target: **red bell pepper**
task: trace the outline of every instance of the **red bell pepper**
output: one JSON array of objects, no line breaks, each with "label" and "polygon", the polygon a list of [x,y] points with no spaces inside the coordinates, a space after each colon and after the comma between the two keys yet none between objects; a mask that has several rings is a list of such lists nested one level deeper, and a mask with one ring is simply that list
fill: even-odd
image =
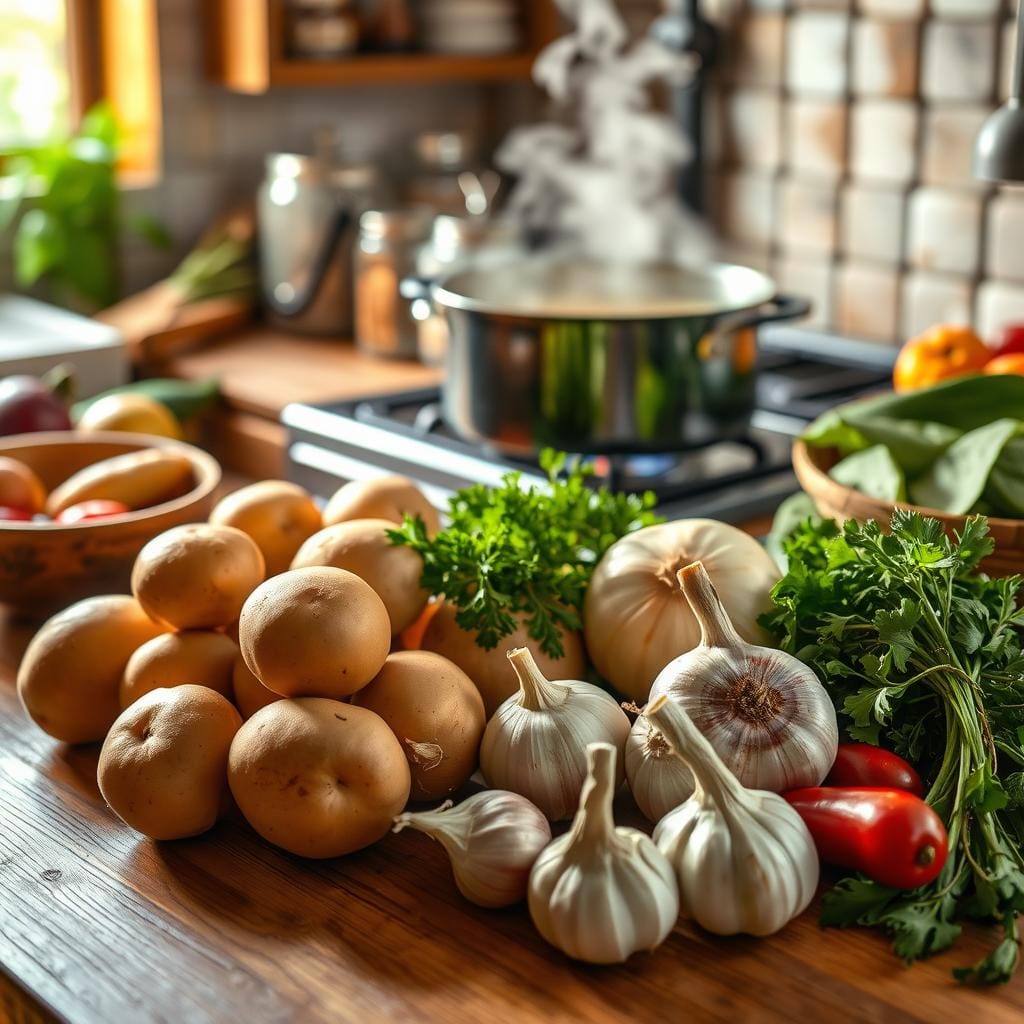
[{"label": "red bell pepper", "polygon": [[1024,323],[1014,323],[1003,327],[993,354],[998,357],[1004,355],[1024,353]]},{"label": "red bell pepper", "polygon": [[866,743],[846,743],[839,746],[835,762],[823,785],[842,787],[876,787],[906,790],[920,797],[924,796],[924,787],[920,776],[910,764],[894,753]]},{"label": "red bell pepper", "polygon": [[881,884],[899,889],[913,889],[932,882],[941,871],[948,855],[948,836],[941,819],[927,803],[905,790],[864,787],[813,787],[794,790],[783,795],[798,812],[810,831],[822,860],[827,863],[859,871]]}]

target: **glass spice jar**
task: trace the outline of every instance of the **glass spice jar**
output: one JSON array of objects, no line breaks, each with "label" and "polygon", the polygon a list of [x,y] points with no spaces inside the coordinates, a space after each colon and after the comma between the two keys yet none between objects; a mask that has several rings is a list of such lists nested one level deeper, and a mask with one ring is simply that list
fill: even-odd
[{"label": "glass spice jar", "polygon": [[360,24],[354,0],[289,0],[287,14],[289,51],[294,58],[316,60],[327,60],[349,55],[356,51],[360,34]]}]

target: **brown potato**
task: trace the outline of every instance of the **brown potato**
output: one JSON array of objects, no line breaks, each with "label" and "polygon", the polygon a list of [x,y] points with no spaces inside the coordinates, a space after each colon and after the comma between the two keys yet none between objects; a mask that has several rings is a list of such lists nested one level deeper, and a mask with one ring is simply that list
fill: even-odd
[{"label": "brown potato", "polygon": [[157,841],[197,836],[211,828],[228,807],[230,799],[226,773],[229,749],[242,720],[228,699],[204,686],[188,684],[148,692],[123,712],[114,723],[101,749],[97,774],[100,791],[111,809],[131,828]]},{"label": "brown potato", "polygon": [[127,662],[137,648],[163,632],[163,628],[147,616],[137,602],[129,596],[112,595],[89,598],[72,605],[47,621],[31,640],[19,667],[17,681],[18,694],[29,715],[48,734],[67,743],[83,743],[101,740],[120,712],[119,688]]},{"label": "brown potato", "polygon": [[286,696],[316,696],[338,698],[350,695],[371,680],[383,664],[390,647],[390,622],[382,601],[367,583],[352,573],[332,567],[308,567],[289,571],[267,580],[250,595],[242,610],[239,626],[240,649],[248,667],[267,688]]},{"label": "brown potato", "polygon": [[472,680],[449,659],[424,650],[392,653],[376,677],[353,697],[353,702],[378,714],[391,728],[409,760],[411,775],[411,798],[415,800],[436,800],[463,786],[476,769],[479,749],[486,721],[482,698]]},{"label": "brown potato", "polygon": [[322,517],[324,526],[359,519],[384,519],[400,524],[405,514],[418,515],[423,519],[429,535],[435,534],[440,528],[438,513],[412,481],[402,476],[387,476],[363,481],[351,481],[340,488],[328,502]]},{"label": "brown potato", "polygon": [[514,633],[502,638],[497,647],[487,650],[476,644],[475,635],[464,630],[455,622],[456,608],[449,603],[443,603],[427,624],[422,640],[422,649],[440,654],[454,662],[473,680],[482,695],[488,719],[498,706],[518,689],[517,678],[508,661],[506,651],[519,647],[529,647],[543,675],[551,679],[583,679],[586,668],[583,644],[579,633],[560,630],[565,653],[561,659],[555,660],[544,653],[537,642],[530,637],[523,622],[524,616],[520,616],[520,625]]},{"label": "brown potato", "polygon": [[126,708],[146,693],[156,689],[190,683],[210,688],[230,700],[232,696],[232,674],[238,648],[226,635],[213,631],[197,630],[163,634],[153,639],[136,650],[128,662],[119,691],[121,707]]},{"label": "brown potato", "polygon": [[304,541],[322,527],[320,512],[312,498],[306,490],[296,484],[279,480],[267,480],[244,487],[222,499],[213,510],[208,521],[216,525],[233,526],[248,534],[255,542],[264,556],[267,576],[275,575],[286,570]]},{"label": "brown potato", "polygon": [[424,568],[421,556],[409,547],[393,545],[387,536],[387,530],[394,528],[394,523],[384,519],[366,519],[346,522],[329,526],[310,537],[299,550],[292,563],[292,568],[312,566],[332,566],[350,571],[368,583],[383,601],[390,619],[392,635],[397,635],[417,619],[430,595],[418,585]]},{"label": "brown potato", "polygon": [[234,701],[244,719],[248,719],[260,709],[276,701],[285,699],[283,696],[265,687],[249,669],[240,653],[237,653],[233,670],[233,685]]},{"label": "brown potato", "polygon": [[237,619],[244,602],[265,576],[263,556],[254,541],[245,533],[232,527],[203,524],[189,524],[172,528],[159,535],[145,545],[136,560],[132,574],[132,591],[150,616],[178,629],[209,629],[228,626]]},{"label": "brown potato", "polygon": [[15,459],[0,455],[0,505],[26,511],[35,514],[41,512],[46,502],[46,488],[35,472],[30,467]]},{"label": "brown potato", "polygon": [[230,748],[228,778],[234,798],[249,823],[263,838],[297,855],[314,858],[335,857],[364,847],[384,836],[408,799],[410,783],[408,764],[396,739],[383,720],[368,710],[328,699],[308,698],[278,701],[260,710],[241,727]]}]

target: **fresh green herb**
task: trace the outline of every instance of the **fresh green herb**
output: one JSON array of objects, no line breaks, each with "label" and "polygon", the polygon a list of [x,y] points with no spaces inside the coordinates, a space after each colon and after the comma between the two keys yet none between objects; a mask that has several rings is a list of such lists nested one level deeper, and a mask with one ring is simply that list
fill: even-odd
[{"label": "fresh green herb", "polygon": [[592,471],[578,462],[568,464],[566,455],[544,450],[540,463],[550,479],[547,487],[526,486],[519,472],[506,473],[499,488],[475,485],[460,491],[450,500],[447,527],[430,540],[420,517],[407,517],[401,529],[390,531],[391,542],[412,547],[424,560],[422,585],[433,594],[442,595],[457,607],[456,623],[467,631],[475,632],[478,645],[489,650],[517,628],[516,616],[525,614],[528,633],[548,655],[557,659],[564,654],[560,630],[578,630],[581,626],[580,612],[587,584],[601,556],[613,542],[630,531],[661,521],[652,511],[654,495],[632,496],[593,488],[586,482]]},{"label": "fresh green herb", "polygon": [[1024,583],[1020,577],[993,580],[977,572],[979,564],[993,549],[984,517],[969,518],[961,535],[948,539],[938,521],[898,509],[887,536],[877,524],[848,522],[841,531],[832,523],[807,520],[784,542],[790,569],[774,590],[775,610],[761,619],[783,648],[813,666],[829,690],[851,737],[894,749],[917,766],[929,787],[927,798],[946,824],[949,834],[949,859],[936,882],[908,893],[894,890],[861,878],[846,879],[825,897],[823,923],[839,926],[859,924],[883,927],[893,934],[895,952],[908,962],[946,948],[956,940],[964,918],[1000,924],[1004,939],[977,965],[955,972],[960,980],[986,984],[1008,980],[1018,964],[1018,915],[1024,908],[1024,610],[1020,606]]}]

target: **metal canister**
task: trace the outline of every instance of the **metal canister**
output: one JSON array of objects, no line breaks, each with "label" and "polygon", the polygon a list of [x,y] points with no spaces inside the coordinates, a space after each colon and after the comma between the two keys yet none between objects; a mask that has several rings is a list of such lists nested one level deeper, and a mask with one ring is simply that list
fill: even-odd
[{"label": "metal canister", "polygon": [[417,353],[417,325],[412,313],[410,301],[401,294],[400,283],[415,271],[417,254],[430,233],[433,214],[423,209],[405,210],[369,210],[361,216],[355,252],[356,304],[356,342],[362,350],[372,355],[394,358],[414,358]]},{"label": "metal canister", "polygon": [[258,210],[261,290],[269,322],[296,332],[351,337],[354,317],[352,252],[360,215],[378,201],[378,175],[372,165],[356,164],[333,165],[318,157],[281,153],[267,156],[266,177],[259,191]]}]

